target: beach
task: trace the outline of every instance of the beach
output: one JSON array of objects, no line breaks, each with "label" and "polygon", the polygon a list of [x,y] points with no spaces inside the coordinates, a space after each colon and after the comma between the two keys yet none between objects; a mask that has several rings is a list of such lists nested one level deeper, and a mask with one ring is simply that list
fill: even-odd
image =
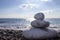
[{"label": "beach", "polygon": [[0,40],[21,40],[22,32],[21,30],[15,30],[11,29],[13,30],[7,29],[0,29]]},{"label": "beach", "polygon": [[[30,26],[27,26],[31,23],[26,21],[27,20],[21,19],[0,19],[0,40],[21,40],[22,36],[22,30],[23,30],[27,29],[25,28]],[[51,25],[50,24],[51,29],[53,29],[57,31],[58,33],[58,39],[60,40],[60,27],[59,29],[60,25],[60,18],[58,19],[56,19],[52,18],[54,19],[50,18],[52,19],[47,19],[47,21],[49,21]]]},{"label": "beach", "polygon": [[[18,30],[8,29],[0,29],[0,40],[21,40],[22,36],[22,32],[24,32],[22,30]],[[60,40],[60,33],[58,33],[58,37],[57,40]],[[48,38],[48,40],[49,40],[49,39]]]}]

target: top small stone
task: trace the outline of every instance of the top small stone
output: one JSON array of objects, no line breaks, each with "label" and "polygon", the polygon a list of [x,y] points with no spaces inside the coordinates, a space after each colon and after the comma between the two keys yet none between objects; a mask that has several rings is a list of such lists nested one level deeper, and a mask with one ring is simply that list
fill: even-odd
[{"label": "top small stone", "polygon": [[44,14],[42,13],[39,13],[35,14],[34,18],[37,20],[43,20],[44,18]]}]

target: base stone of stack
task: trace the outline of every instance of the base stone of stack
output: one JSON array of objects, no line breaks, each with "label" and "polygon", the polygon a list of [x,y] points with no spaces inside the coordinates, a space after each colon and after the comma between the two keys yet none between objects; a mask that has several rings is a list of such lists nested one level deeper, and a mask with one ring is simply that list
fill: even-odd
[{"label": "base stone of stack", "polygon": [[41,39],[52,38],[57,37],[57,32],[55,30],[47,29],[43,29],[33,28],[29,29],[31,30],[27,30],[23,32],[23,37],[29,39]]}]

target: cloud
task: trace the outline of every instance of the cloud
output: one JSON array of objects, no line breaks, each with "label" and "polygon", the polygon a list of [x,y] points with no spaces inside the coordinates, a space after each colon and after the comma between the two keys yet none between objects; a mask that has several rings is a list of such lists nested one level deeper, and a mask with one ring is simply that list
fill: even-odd
[{"label": "cloud", "polygon": [[29,10],[34,8],[38,8],[42,6],[41,4],[45,3],[46,2],[51,2],[53,0],[26,0],[26,3],[19,5],[19,8],[25,10]]},{"label": "cloud", "polygon": [[26,10],[34,8],[38,8],[40,6],[37,4],[33,4],[29,3],[27,4],[23,4],[19,5],[19,8],[25,10]]}]

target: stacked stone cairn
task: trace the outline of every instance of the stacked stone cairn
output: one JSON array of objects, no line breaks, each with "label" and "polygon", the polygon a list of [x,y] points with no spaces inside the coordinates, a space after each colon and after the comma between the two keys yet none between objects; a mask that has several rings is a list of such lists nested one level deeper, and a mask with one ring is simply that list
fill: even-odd
[{"label": "stacked stone cairn", "polygon": [[48,28],[50,23],[49,22],[44,20],[44,14],[42,13],[38,13],[34,16],[35,20],[34,19],[31,23],[32,28],[23,32],[23,37],[27,39],[42,39],[53,38],[57,37],[57,32],[55,30],[51,29]]}]

